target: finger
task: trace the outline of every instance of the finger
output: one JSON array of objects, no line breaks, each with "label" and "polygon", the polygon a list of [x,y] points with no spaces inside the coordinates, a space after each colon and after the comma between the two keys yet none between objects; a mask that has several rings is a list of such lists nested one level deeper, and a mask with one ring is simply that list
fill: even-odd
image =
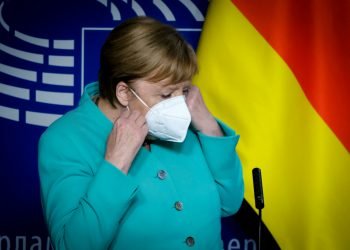
[{"label": "finger", "polygon": [[148,133],[148,126],[146,121],[142,126],[141,128],[145,135]]},{"label": "finger", "polygon": [[188,97],[194,95],[194,94],[196,91],[196,86],[191,86],[188,90],[188,96],[187,94]]},{"label": "finger", "polygon": [[194,84],[192,84],[191,87],[192,90],[199,90],[198,86]]},{"label": "finger", "polygon": [[201,94],[199,88],[196,86],[192,86],[191,89],[188,94],[186,100],[187,105],[193,106],[197,105],[197,104],[202,98],[201,99]]},{"label": "finger", "polygon": [[127,108],[123,108],[120,110],[120,114],[113,122],[115,128],[116,126],[118,121],[128,118],[130,114],[130,110]]},{"label": "finger", "polygon": [[198,90],[198,87],[194,85],[191,84],[188,89],[189,93],[192,93],[196,91],[197,88]]},{"label": "finger", "polygon": [[141,127],[142,126],[146,123],[146,120],[144,116],[142,115],[141,115],[136,119],[135,123],[139,126]]},{"label": "finger", "polygon": [[193,92],[189,91],[187,97],[186,95],[185,101],[188,106],[192,104],[190,103],[192,103],[194,99],[194,95],[193,91],[191,91]]},{"label": "finger", "polygon": [[132,121],[136,121],[141,114],[138,110],[134,110],[133,112],[132,110],[130,117],[129,115],[129,119],[134,120]]},{"label": "finger", "polygon": [[128,108],[122,108],[121,111],[121,113],[119,117],[122,118],[128,118],[130,116],[131,112]]}]

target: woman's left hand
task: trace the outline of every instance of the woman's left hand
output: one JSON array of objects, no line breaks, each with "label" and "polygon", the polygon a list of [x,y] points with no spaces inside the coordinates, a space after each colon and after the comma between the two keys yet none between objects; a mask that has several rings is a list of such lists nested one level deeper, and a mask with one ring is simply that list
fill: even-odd
[{"label": "woman's left hand", "polygon": [[197,130],[204,134],[212,136],[223,136],[223,132],[217,122],[208,109],[205,104],[202,96],[198,87],[193,84],[190,89],[186,98],[186,102],[189,110],[191,114],[192,126]]}]

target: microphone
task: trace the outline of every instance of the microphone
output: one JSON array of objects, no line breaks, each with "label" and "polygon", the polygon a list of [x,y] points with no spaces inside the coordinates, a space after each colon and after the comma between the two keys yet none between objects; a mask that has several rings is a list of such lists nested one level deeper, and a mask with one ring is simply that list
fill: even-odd
[{"label": "microphone", "polygon": [[261,172],[260,168],[255,168],[252,170],[253,178],[254,193],[255,199],[255,205],[259,212],[258,232],[258,250],[261,250],[261,238],[262,216],[262,210],[264,207],[264,199],[263,192],[262,179]]},{"label": "microphone", "polygon": [[262,179],[261,172],[260,168],[255,168],[252,170],[253,178],[254,191],[255,199],[255,207],[258,209],[263,209],[264,207],[264,199],[263,192]]}]

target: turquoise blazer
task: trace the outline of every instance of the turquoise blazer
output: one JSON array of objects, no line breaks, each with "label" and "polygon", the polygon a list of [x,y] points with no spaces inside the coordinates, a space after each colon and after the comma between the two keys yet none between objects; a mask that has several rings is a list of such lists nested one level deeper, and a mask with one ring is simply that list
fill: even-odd
[{"label": "turquoise blazer", "polygon": [[217,250],[223,249],[221,237],[221,217],[235,214],[242,204],[244,189],[241,163],[235,149],[239,138],[231,128],[218,121],[225,135],[221,137],[212,137],[190,129],[183,143],[156,141],[151,145],[151,152],[142,147],[137,154],[127,175],[104,159],[107,139],[113,125],[91,100],[92,96],[98,94],[98,83],[93,83],[86,86],[78,107],[69,112],[53,123],[42,135],[39,142],[39,170],[41,189],[41,197],[45,220],[55,249],[82,249],[151,250],[184,249]]}]

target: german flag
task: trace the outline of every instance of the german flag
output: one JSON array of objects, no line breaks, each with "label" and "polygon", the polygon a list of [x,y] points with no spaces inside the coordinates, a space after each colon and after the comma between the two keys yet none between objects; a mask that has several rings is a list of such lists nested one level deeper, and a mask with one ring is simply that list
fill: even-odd
[{"label": "german flag", "polygon": [[233,127],[242,136],[237,148],[244,167],[246,191],[245,198],[252,207],[254,200],[251,170],[257,166],[262,169],[264,184],[265,207],[263,221],[282,249],[349,249],[350,239],[348,229],[350,225],[350,30],[350,0],[213,0],[209,7],[198,49],[199,73],[193,81],[199,86],[206,102],[213,114]]}]

